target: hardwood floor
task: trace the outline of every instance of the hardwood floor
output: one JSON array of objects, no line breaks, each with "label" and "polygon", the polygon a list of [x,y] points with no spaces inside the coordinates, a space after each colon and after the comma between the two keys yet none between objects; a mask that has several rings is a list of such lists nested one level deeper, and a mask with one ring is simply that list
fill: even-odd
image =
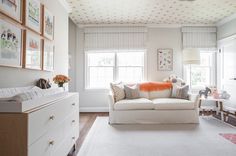
[{"label": "hardwood floor", "polygon": [[[78,140],[77,141],[75,149],[76,149],[75,151],[71,152],[72,154],[67,155],[69,156],[76,156],[82,145],[82,144],[86,137],[96,118],[96,117],[101,116],[107,116],[110,114],[106,113],[80,113],[80,135]],[[236,126],[236,119],[230,117],[228,123],[232,125]],[[214,115],[213,116],[215,117],[219,119],[220,119],[220,116]],[[205,115],[207,115],[206,113]]]}]

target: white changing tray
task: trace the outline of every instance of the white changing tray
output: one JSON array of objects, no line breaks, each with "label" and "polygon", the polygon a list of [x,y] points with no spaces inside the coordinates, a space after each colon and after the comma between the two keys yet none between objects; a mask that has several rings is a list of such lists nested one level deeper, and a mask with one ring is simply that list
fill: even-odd
[{"label": "white changing tray", "polygon": [[72,94],[72,93],[65,92],[61,92],[53,95],[47,96],[42,97],[31,100],[20,102],[13,101],[5,102],[1,102],[0,105],[0,112],[10,112],[14,113],[18,112],[19,113],[26,112],[51,103],[59,100],[68,96]]}]

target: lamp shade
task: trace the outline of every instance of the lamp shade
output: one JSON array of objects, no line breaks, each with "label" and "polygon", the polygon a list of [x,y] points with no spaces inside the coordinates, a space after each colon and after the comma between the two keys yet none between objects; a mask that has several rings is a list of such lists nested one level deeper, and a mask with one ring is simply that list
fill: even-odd
[{"label": "lamp shade", "polygon": [[183,52],[183,63],[186,64],[200,64],[200,53],[198,49],[190,48],[188,49],[184,49]]}]

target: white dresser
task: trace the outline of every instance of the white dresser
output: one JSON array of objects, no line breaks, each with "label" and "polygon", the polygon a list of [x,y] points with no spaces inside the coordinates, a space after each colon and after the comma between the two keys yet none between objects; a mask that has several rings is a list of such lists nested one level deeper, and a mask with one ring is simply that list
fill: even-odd
[{"label": "white dresser", "polygon": [[0,112],[0,155],[3,156],[66,156],[73,147],[75,143],[79,136],[79,97],[78,93],[66,93],[55,99],[49,102],[38,105],[37,103],[37,107],[23,112],[6,112],[8,113]]}]

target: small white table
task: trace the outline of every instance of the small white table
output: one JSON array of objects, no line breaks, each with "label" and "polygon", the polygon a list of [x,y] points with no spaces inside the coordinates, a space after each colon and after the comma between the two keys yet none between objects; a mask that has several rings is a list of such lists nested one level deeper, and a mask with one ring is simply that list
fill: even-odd
[{"label": "small white table", "polygon": [[[211,97],[213,96],[208,96],[207,98],[203,97],[199,98],[199,109],[202,110],[202,114],[206,115],[203,113],[206,111],[211,115],[215,114],[214,113],[215,111],[217,115],[218,114],[220,113],[221,115],[221,119],[223,119],[223,103],[227,100],[223,99],[218,99]],[[202,106],[202,102],[205,101],[211,101],[215,102],[215,105],[213,106]]]}]

